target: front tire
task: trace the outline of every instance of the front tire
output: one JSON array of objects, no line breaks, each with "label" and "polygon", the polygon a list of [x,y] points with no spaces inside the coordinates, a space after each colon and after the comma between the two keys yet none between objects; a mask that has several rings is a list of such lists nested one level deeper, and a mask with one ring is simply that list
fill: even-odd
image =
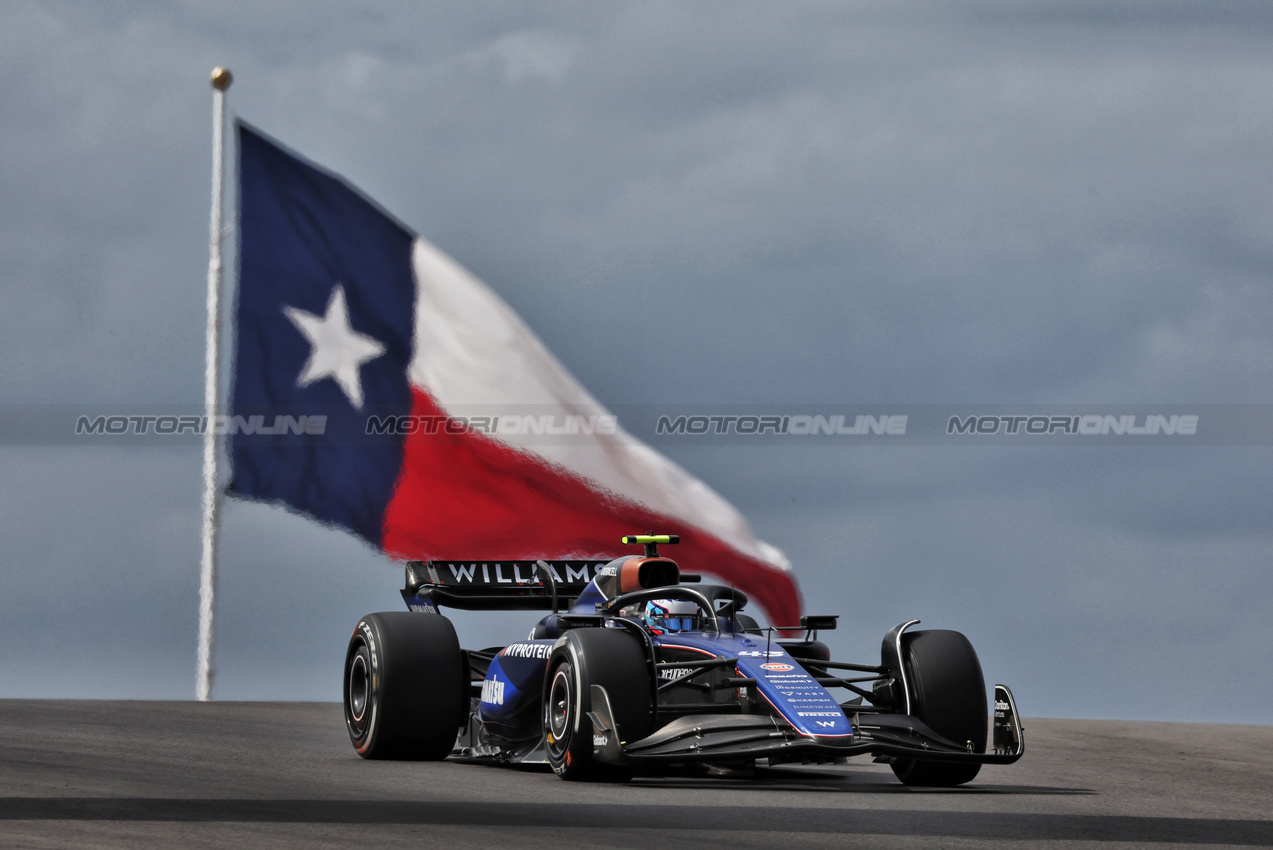
[{"label": "front tire", "polygon": [[592,710],[591,687],[598,684],[606,689],[620,743],[647,737],[651,730],[652,697],[650,675],[644,650],[637,638],[623,629],[585,628],[567,632],[556,644],[548,665],[542,710],[545,754],[555,773],[565,780],[624,781],[631,777],[631,772],[621,767],[597,762],[593,757],[594,728],[588,713]]},{"label": "front tire", "polygon": [[[906,668],[912,714],[944,738],[971,747],[973,752],[985,753],[987,740],[988,710],[984,680],[980,664],[972,645],[962,633],[945,630],[926,630],[903,635],[902,662]],[[927,762],[907,759],[895,761],[891,766],[898,779],[908,786],[951,787],[964,784],[977,777],[981,764]]]},{"label": "front tire", "polygon": [[370,614],[359,621],[348,646],[343,683],[343,697],[346,726],[353,746],[360,756],[371,759],[438,760],[450,754],[468,709],[468,678],[456,633],[451,622],[441,615],[400,612]]}]

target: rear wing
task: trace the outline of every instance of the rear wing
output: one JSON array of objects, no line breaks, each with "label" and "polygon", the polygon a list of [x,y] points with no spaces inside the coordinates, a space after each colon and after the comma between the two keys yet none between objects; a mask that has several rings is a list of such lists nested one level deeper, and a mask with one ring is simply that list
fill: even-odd
[{"label": "rear wing", "polygon": [[408,561],[405,566],[405,586],[400,593],[410,610],[434,613],[443,606],[464,610],[554,610],[567,610],[609,560],[519,560],[511,561]]}]

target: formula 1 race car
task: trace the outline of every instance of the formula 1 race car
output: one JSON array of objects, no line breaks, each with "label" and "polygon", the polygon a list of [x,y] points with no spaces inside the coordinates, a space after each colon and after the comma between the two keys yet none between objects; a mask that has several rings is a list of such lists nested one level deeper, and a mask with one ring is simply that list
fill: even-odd
[{"label": "formula 1 race car", "polygon": [[[956,786],[974,779],[982,764],[1008,764],[1020,759],[1025,745],[1013,695],[1005,685],[994,685],[994,722],[989,724],[985,688],[978,656],[962,633],[940,630],[911,631],[917,620],[901,623],[885,634],[879,665],[834,661],[817,633],[836,627],[836,616],[802,616],[797,640],[774,635],[796,626],[762,628],[743,611],[748,599],[734,588],[705,584],[656,551],[658,545],[679,542],[675,535],[624,536],[623,543],[645,545],[645,554],[600,561],[407,562],[403,597],[411,611],[371,614],[359,620],[348,647],[343,686],[345,720],[353,746],[365,758],[438,760],[449,756],[498,763],[547,762],[562,779],[624,780],[635,774],[700,767],[717,774],[747,774],[762,759],[770,763],[838,763],[853,755],[872,755],[907,785]],[[523,641],[480,650],[462,650],[452,623],[438,612],[442,606],[471,610],[549,610]]]}]

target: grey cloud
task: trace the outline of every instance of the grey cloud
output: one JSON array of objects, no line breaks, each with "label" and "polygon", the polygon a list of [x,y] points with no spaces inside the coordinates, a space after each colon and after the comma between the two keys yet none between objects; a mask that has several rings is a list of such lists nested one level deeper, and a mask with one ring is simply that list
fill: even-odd
[{"label": "grey cloud", "polygon": [[[0,12],[0,69],[8,83],[0,108],[0,399],[9,402],[195,402],[200,399],[210,146],[207,71],[223,62],[239,77],[229,96],[235,112],[353,182],[494,286],[603,402],[998,403],[1266,402],[1273,369],[1270,327],[1270,16],[1262,4],[1102,3],[693,4],[384,4],[368,10],[335,3],[17,4]],[[868,655],[895,619],[910,615],[969,629],[990,666],[1027,681],[1028,712],[1186,718],[1194,709],[1169,681],[1172,659],[1201,664],[1225,646],[1266,646],[1267,449],[762,451],[715,447],[675,455],[748,512],[762,534],[792,554],[808,597],[832,601],[847,615],[838,646]],[[0,614],[4,635],[63,628],[47,645],[75,660],[64,671],[35,656],[0,658],[23,695],[185,695],[192,675],[198,469],[194,455],[3,448],[4,548],[19,577]],[[255,505],[227,509],[222,657],[224,695],[332,698],[331,657],[362,610],[397,605],[392,566],[347,537]],[[1268,679],[1255,678],[1213,718],[1267,721]],[[63,588],[94,588],[87,613],[75,613]],[[474,638],[500,640],[500,625],[464,619]],[[1127,685],[1110,646],[1143,663]],[[92,556],[88,578],[72,568]]]}]

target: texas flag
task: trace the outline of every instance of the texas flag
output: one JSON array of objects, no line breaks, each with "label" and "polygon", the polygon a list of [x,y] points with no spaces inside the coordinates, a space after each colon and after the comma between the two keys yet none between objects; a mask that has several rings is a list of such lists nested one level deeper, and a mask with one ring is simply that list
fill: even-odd
[{"label": "texas flag", "polygon": [[777,624],[793,624],[801,614],[798,590],[782,552],[757,539],[740,513],[717,493],[623,429],[494,292],[439,249],[413,233],[342,179],[303,160],[244,123],[239,123],[239,286],[236,313],[237,346],[232,402],[239,427],[231,430],[232,495],[278,504],[356,533],[395,558],[453,560],[616,557],[628,551],[619,538],[630,533],[678,533],[682,542],[671,554],[689,570],[711,573],[749,594]]}]

